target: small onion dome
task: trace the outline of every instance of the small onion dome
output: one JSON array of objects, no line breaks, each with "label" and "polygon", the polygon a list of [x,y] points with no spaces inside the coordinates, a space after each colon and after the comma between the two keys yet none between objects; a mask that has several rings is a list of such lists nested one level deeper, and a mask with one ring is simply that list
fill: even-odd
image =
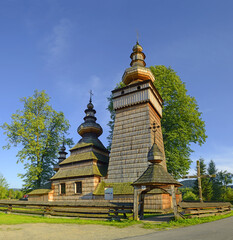
[{"label": "small onion dome", "polygon": [[59,158],[59,162],[61,162],[66,159],[67,152],[65,152],[66,148],[65,149],[64,142],[61,148],[60,147],[59,155],[58,160]]},{"label": "small onion dome", "polygon": [[80,136],[81,134],[82,138],[86,133],[93,133],[98,136],[100,136],[101,135],[103,131],[101,126],[97,123],[96,124],[96,119],[95,115],[96,111],[95,112],[94,106],[91,101],[91,98],[90,101],[87,106],[87,109],[85,111],[86,116],[84,118],[84,123],[83,123],[79,126],[77,130]]},{"label": "small onion dome", "polygon": [[142,52],[143,50],[142,46],[137,42],[135,46],[133,48],[133,52],[130,56],[130,57],[132,60],[130,64],[130,66],[141,66],[145,67],[146,65],[145,61],[144,61],[146,57],[144,53]]},{"label": "small onion dome", "polygon": [[148,153],[148,161],[152,163],[161,163],[159,162],[163,161],[164,158],[162,153],[158,147],[157,144],[154,143],[151,148],[149,152]]}]

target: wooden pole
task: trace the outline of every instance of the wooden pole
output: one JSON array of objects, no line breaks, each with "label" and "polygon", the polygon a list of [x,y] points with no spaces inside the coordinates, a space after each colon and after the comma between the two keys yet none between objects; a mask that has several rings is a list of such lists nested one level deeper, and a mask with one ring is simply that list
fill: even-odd
[{"label": "wooden pole", "polygon": [[176,201],[176,197],[174,185],[171,185],[171,194],[173,207],[174,215],[176,219],[180,218],[180,216],[178,212],[177,202]]},{"label": "wooden pole", "polygon": [[134,190],[134,197],[133,212],[133,219],[137,221],[139,220],[138,217],[138,206],[139,198],[138,189],[135,185]]},{"label": "wooden pole", "polygon": [[199,198],[200,202],[203,202],[202,192],[201,181],[200,164],[199,160],[197,160],[197,171],[198,175],[197,173],[198,184],[199,194]]}]

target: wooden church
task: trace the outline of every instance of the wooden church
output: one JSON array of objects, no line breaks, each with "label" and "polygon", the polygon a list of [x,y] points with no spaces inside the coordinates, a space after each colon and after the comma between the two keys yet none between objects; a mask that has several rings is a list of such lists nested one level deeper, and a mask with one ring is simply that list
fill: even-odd
[{"label": "wooden church", "polygon": [[[142,178],[144,179],[146,172],[148,180],[148,169],[152,169],[151,160],[149,156],[152,150],[154,155],[159,155],[158,168],[162,171],[151,173],[156,181],[162,181],[166,178],[165,184],[163,188],[156,188],[146,194],[145,199],[145,207],[151,209],[170,209],[172,205],[171,195],[167,191],[172,184],[177,187],[181,185],[167,172],[162,133],[161,129],[162,105],[163,101],[159,93],[153,83],[155,79],[150,69],[146,67],[145,58],[142,47],[137,42],[130,57],[131,61],[130,67],[125,70],[122,81],[126,86],[112,91],[113,99],[113,106],[115,113],[115,120],[111,150],[110,157],[108,151],[98,138],[102,133],[102,128],[96,121],[94,106],[93,106],[91,97],[85,112],[84,122],[78,128],[78,132],[81,137],[80,141],[70,150],[70,156],[66,158],[65,146],[62,146],[59,156],[59,162],[53,169],[57,172],[50,180],[52,186],[48,189],[37,189],[29,193],[29,200],[68,201],[76,201],[80,199],[93,199],[104,200],[104,192],[106,188],[113,188],[113,201],[125,201],[132,202],[134,188],[132,184],[140,182]],[[176,188],[176,196],[178,202],[181,197]],[[151,131],[151,126],[153,126],[156,131]]]}]

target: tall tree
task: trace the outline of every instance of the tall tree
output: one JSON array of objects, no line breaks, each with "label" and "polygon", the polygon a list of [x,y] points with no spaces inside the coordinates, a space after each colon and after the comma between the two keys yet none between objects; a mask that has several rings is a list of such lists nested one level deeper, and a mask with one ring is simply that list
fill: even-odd
[{"label": "tall tree", "polygon": [[227,189],[228,185],[232,183],[233,174],[228,172],[225,170],[226,171],[222,171],[218,172],[217,176],[217,180],[220,182],[221,186],[222,199],[220,200],[226,201],[226,199]]},{"label": "tall tree", "polygon": [[2,199],[7,198],[8,190],[9,185],[8,184],[6,180],[0,172],[0,199]]},{"label": "tall tree", "polygon": [[[63,112],[56,112],[49,104],[49,96],[43,91],[40,92],[36,90],[32,97],[25,97],[21,99],[24,105],[23,110],[17,110],[16,113],[11,116],[12,121],[11,124],[5,123],[1,126],[4,130],[4,132],[7,136],[8,144],[4,148],[8,149],[11,147],[20,145],[22,148],[18,151],[17,158],[18,158],[17,163],[22,162],[26,171],[25,175],[20,173],[20,177],[24,179],[24,189],[26,191],[40,187],[47,182],[49,178],[53,175],[53,166],[54,162],[57,157],[57,153],[60,145],[69,128],[69,122],[65,118]],[[65,142],[72,145],[72,139],[66,137]]]},{"label": "tall tree", "polygon": [[[161,65],[159,66],[155,66],[150,68],[155,77],[154,84],[164,101],[163,108],[163,117],[161,122],[167,165],[168,171],[173,174],[176,178],[186,174],[191,165],[190,155],[192,151],[191,147],[191,143],[195,143],[201,145],[205,142],[206,138],[205,129],[205,124],[201,117],[201,112],[199,112],[197,103],[194,97],[188,95],[184,84],[174,70]],[[112,102],[110,96],[108,109],[111,114],[111,120],[109,123],[110,129],[109,142],[111,146],[112,131],[114,126],[114,120],[115,114],[112,107]],[[122,87],[122,84],[116,87]]]},{"label": "tall tree", "polygon": [[209,180],[212,185],[213,193],[211,200],[214,201],[219,201],[221,200],[222,192],[222,185],[217,176],[218,176],[218,171],[215,164],[213,160],[212,159],[209,163],[207,171],[209,175],[214,175],[215,173],[216,177],[214,178],[210,178]]}]

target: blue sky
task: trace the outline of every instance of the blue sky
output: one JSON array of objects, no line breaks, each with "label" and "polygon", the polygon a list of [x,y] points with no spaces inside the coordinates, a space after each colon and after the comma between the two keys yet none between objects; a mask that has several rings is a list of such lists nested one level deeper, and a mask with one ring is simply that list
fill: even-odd
[{"label": "blue sky", "polygon": [[[143,1],[131,0],[106,1],[52,0],[30,1],[6,0],[0,2],[0,77],[1,85],[0,104],[1,108],[0,125],[6,122],[10,123],[10,116],[18,109],[23,109],[19,99],[26,96],[31,96],[35,89],[46,91],[51,98],[51,104],[55,110],[64,112],[71,125],[70,134],[75,143],[80,139],[76,131],[84,116],[84,111],[88,102],[90,88],[94,93],[93,101],[97,114],[97,120],[103,128],[104,133],[100,138],[105,145],[107,144],[109,114],[106,110],[108,97],[116,84],[120,81],[125,68],[129,67],[132,48],[136,40],[136,31],[139,31],[139,42],[143,46],[146,57],[147,66],[156,65],[171,66],[186,84],[189,95],[196,97],[203,119],[206,123],[206,130],[208,138],[205,144],[201,147],[193,145],[194,152],[191,157],[194,161],[202,157],[208,162],[213,158],[219,170],[227,170],[233,172],[233,133],[232,129],[233,117],[232,105],[233,101],[233,5],[233,1],[197,0],[147,0]],[[22,164],[16,164],[17,147],[10,150],[0,150],[0,171],[7,180],[11,187],[22,187],[22,181],[16,174],[25,172]],[[0,147],[6,144],[6,138],[0,129]],[[194,173],[194,163],[190,172]]]}]

